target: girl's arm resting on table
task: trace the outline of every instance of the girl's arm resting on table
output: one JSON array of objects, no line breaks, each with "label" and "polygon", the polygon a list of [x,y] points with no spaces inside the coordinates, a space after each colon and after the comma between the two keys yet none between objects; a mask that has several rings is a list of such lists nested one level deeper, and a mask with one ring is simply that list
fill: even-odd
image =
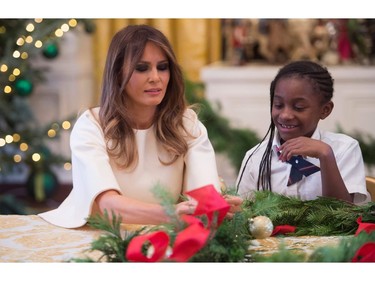
[{"label": "girl's arm resting on table", "polygon": [[[121,195],[118,191],[112,190],[107,190],[98,195],[95,201],[103,214],[105,209],[111,217],[113,211],[116,216],[122,216],[122,222],[128,224],[149,224],[154,225],[166,223],[170,220],[166,214],[163,207],[159,204],[147,203]],[[176,205],[176,212],[178,215],[187,214],[192,214],[197,204],[189,200]]]}]

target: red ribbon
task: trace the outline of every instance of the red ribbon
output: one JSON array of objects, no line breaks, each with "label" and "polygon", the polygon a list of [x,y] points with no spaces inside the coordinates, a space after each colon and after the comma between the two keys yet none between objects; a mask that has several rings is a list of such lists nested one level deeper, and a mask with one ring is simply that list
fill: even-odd
[{"label": "red ribbon", "polygon": [[[230,208],[230,206],[220,194],[216,190],[213,185],[207,185],[186,193],[196,199],[198,203],[194,214],[195,216],[206,215],[209,221],[206,229],[203,222],[196,217],[188,215],[181,216],[181,218],[189,225],[177,234],[173,247],[172,252],[169,259],[174,261],[181,262],[187,261],[205,245],[210,236],[210,231],[208,227],[210,227],[215,213],[218,213],[217,227],[219,226],[225,217]],[[168,234],[162,231],[159,231],[151,233],[137,236],[132,239],[129,244],[126,253],[126,257],[129,261],[142,262],[155,262],[167,258],[166,253],[170,240]],[[149,257],[144,254],[144,246],[147,246],[146,241],[152,244],[154,252]]]},{"label": "red ribbon", "polygon": [[[167,249],[169,244],[169,236],[165,232],[161,231],[151,233],[137,236],[132,239],[129,244],[126,253],[126,257],[129,261],[144,262],[155,262],[160,260],[164,258]],[[154,251],[150,257],[148,257],[143,253],[142,249],[146,242],[150,242],[153,247]]]},{"label": "red ribbon", "polygon": [[362,222],[362,217],[359,217],[357,220],[358,225],[359,225],[357,230],[355,234],[356,237],[360,232],[364,231],[368,233],[369,233],[375,230],[375,224],[373,223],[366,223]]},{"label": "red ribbon", "polygon": [[295,226],[287,225],[278,225],[277,227],[276,225],[271,235],[272,236],[281,235],[289,233],[295,232],[296,227]]},{"label": "red ribbon", "polygon": [[208,227],[211,226],[212,222],[215,212],[218,212],[217,227],[221,224],[230,208],[230,206],[222,196],[216,190],[213,185],[207,185],[200,188],[187,192],[186,194],[192,197],[198,201],[198,204],[195,211],[193,215],[198,216],[203,215],[207,215],[208,220]]},{"label": "red ribbon", "polygon": [[185,262],[189,260],[192,256],[202,248],[203,248],[207,241],[210,234],[209,230],[205,228],[201,224],[195,223],[178,233],[174,245],[172,254],[169,259],[179,262]]},{"label": "red ribbon", "polygon": [[355,255],[352,260],[352,262],[375,262],[375,242],[368,242],[364,244],[357,250],[357,251]]}]

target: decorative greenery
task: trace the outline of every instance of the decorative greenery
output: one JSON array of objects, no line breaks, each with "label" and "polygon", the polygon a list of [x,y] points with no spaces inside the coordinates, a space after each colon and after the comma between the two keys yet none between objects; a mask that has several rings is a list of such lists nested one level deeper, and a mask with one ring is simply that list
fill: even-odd
[{"label": "decorative greenery", "polygon": [[[39,60],[43,59],[43,50],[52,44],[57,47],[64,33],[71,31],[82,24],[87,32],[91,29],[92,21],[84,19],[77,20],[71,19],[0,19],[0,65],[1,69],[0,82],[0,176],[20,173],[31,170],[50,169],[52,165],[61,164],[71,160],[49,150],[48,142],[57,139],[62,131],[61,120],[57,120],[44,127],[38,121],[29,105],[29,97],[38,89],[37,85],[46,81],[46,73],[49,67],[43,67]],[[32,155],[39,155],[40,159],[32,159]],[[68,117],[63,121],[70,121],[73,119]]]},{"label": "decorative greenery", "polygon": [[357,251],[367,242],[375,242],[375,232],[368,233],[364,232],[360,232],[357,236],[351,237],[353,236],[342,237],[338,245],[334,246],[328,246],[320,247],[316,249],[309,255],[288,250],[285,245],[281,245],[278,252],[274,254],[268,256],[259,254],[256,253],[252,255],[252,261],[255,262],[351,262],[355,256]]},{"label": "decorative greenery", "polygon": [[[313,262],[324,261],[350,261],[360,246],[366,242],[375,240],[375,232],[368,234],[363,231],[357,236],[352,236],[358,228],[357,218],[361,216],[363,222],[375,223],[375,202],[371,202],[366,205],[360,206],[353,205],[340,200],[322,197],[315,200],[307,201],[287,197],[267,191],[257,191],[252,200],[245,200],[242,212],[236,213],[233,219],[225,219],[218,228],[211,232],[210,238],[204,247],[190,258],[189,262],[260,262],[279,261],[283,262],[294,261],[309,261]],[[271,256],[260,255],[248,252],[249,241],[253,238],[249,230],[249,218],[260,215],[268,216],[275,226],[287,224],[296,226],[296,231],[290,235],[296,236],[305,235],[323,236],[334,235],[343,235],[342,242],[336,247],[325,247],[317,249],[309,258],[305,254],[293,253],[281,244],[279,252]],[[91,227],[102,230],[105,234],[92,243],[91,251],[100,251],[103,255],[96,261],[117,262],[129,262],[126,258],[126,249],[133,238],[139,235],[159,230],[167,231],[174,241],[177,233],[187,225],[174,216],[171,223],[147,228],[147,227],[131,232],[125,232],[121,230],[121,218],[113,214],[110,220],[106,212],[104,216],[97,215],[88,219],[88,223]],[[173,204],[168,198],[168,194],[159,187],[155,187],[155,194],[164,200],[163,204],[170,215],[175,216]],[[72,261],[86,261],[96,262],[88,257],[87,259],[77,259]]]},{"label": "decorative greenery", "polygon": [[[90,251],[98,251],[102,252],[102,256],[96,261],[115,262],[127,262],[125,254],[127,247],[132,239],[140,234],[144,231],[144,228],[131,232],[121,232],[121,224],[122,218],[112,214],[112,219],[110,219],[108,214],[106,211],[103,216],[97,215],[99,214],[93,216],[88,219],[88,224],[94,228],[102,230],[107,234],[101,236],[96,240],[92,242]],[[83,258],[81,259],[74,259],[71,261],[80,262],[94,262],[94,260],[90,258]]]},{"label": "decorative greenery", "polygon": [[247,226],[248,224],[248,218],[245,213],[237,213],[232,220],[224,220],[223,222],[217,230],[213,239],[209,240],[206,246],[197,253],[190,261],[193,262],[246,262],[245,256],[246,257],[250,234]]},{"label": "decorative greenery", "polygon": [[347,235],[354,234],[358,227],[357,220],[361,216],[363,222],[375,222],[375,202],[370,202],[365,205],[358,206],[333,198],[323,197],[313,200],[303,201],[297,198],[289,197],[268,191],[255,191],[253,199],[245,202],[244,211],[251,217],[262,215],[269,217],[275,226],[286,224],[296,226],[296,231],[291,235],[295,236],[310,235],[318,236],[341,235]]}]

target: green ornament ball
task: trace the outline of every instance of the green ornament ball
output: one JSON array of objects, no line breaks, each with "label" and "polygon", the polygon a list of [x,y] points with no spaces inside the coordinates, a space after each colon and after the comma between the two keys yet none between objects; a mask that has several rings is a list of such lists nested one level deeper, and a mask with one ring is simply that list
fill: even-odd
[{"label": "green ornament ball", "polygon": [[38,171],[31,172],[27,180],[26,184],[28,193],[35,201],[39,202],[43,202],[48,198],[52,196],[58,187],[58,180],[56,176],[53,172],[48,170]]},{"label": "green ornament ball", "polygon": [[46,44],[43,50],[43,56],[48,59],[52,59],[57,57],[59,53],[59,50],[58,45],[54,43]]},{"label": "green ornament ball", "polygon": [[32,93],[33,89],[33,84],[30,80],[24,79],[18,79],[15,83],[15,88],[16,92],[19,96],[26,97],[30,95]]}]

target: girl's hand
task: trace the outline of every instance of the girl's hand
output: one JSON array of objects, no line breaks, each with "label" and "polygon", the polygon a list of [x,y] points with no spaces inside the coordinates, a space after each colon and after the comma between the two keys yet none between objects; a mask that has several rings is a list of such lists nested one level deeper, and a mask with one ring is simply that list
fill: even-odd
[{"label": "girl's hand", "polygon": [[313,139],[306,137],[296,137],[298,138],[291,139],[282,144],[279,148],[280,153],[279,159],[284,162],[288,160],[293,156],[300,155],[304,157],[311,157],[320,159],[331,155],[332,151],[331,147],[327,144],[319,140]]}]

